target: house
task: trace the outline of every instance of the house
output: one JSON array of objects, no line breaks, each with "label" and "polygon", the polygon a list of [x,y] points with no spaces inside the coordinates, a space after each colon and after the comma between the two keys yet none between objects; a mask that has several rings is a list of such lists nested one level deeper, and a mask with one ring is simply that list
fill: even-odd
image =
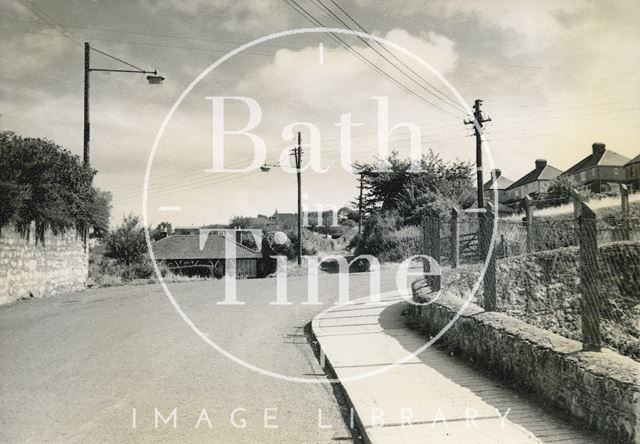
[{"label": "house", "polygon": [[629,188],[630,191],[635,191],[640,189],[640,154],[625,164],[625,182]]},{"label": "house", "polygon": [[[156,261],[162,263],[171,269],[187,274],[193,274],[220,277],[226,273],[225,262],[227,255],[224,236],[214,233],[209,233],[201,246],[200,235],[184,234],[170,235],[153,243],[153,251]],[[234,241],[236,252],[236,276],[251,278],[262,276],[262,254]]]},{"label": "house", "polygon": [[298,224],[298,217],[297,213],[280,213],[276,210],[274,214],[271,216],[271,220],[282,230],[293,230],[297,228]]},{"label": "house", "polygon": [[552,180],[561,175],[562,171],[554,167],[549,165],[545,159],[539,159],[535,161],[535,168],[512,184],[506,190],[506,199],[510,202],[514,202],[523,199],[526,195],[546,193]]},{"label": "house", "polygon": [[168,235],[174,234],[172,235],[199,235],[201,228],[195,227],[178,227],[174,229],[172,233],[170,232],[169,231]]},{"label": "house", "polygon": [[625,171],[625,166],[630,159],[606,148],[605,143],[594,143],[592,146],[592,153],[568,169],[563,175],[573,178],[579,185],[590,190],[595,193],[600,193],[619,192],[619,185],[626,182]]},{"label": "house", "polygon": [[497,199],[500,204],[506,201],[506,189],[513,184],[513,181],[509,179],[502,175],[500,169],[494,169],[491,175],[491,179],[485,183],[483,187],[485,199],[490,202],[495,202],[495,195],[497,192]]}]

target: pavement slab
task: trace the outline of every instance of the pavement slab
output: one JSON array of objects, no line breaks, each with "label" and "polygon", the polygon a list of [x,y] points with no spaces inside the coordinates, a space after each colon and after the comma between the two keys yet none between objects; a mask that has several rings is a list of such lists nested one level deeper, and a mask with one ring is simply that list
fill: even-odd
[{"label": "pavement slab", "polygon": [[430,347],[418,354],[412,354],[428,342],[424,336],[406,327],[402,314],[406,302],[394,294],[389,294],[378,304],[368,303],[368,299],[361,299],[350,305],[333,307],[315,317],[312,323],[313,331],[328,364],[333,370],[357,415],[367,441],[375,443],[412,443],[417,442],[440,443],[537,443],[546,442],[596,443],[601,441],[584,431],[561,413],[527,397],[444,351]]}]

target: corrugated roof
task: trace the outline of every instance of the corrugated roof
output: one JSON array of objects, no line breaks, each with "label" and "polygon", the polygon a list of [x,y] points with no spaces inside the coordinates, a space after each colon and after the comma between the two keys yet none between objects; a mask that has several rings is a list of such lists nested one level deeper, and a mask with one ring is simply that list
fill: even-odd
[{"label": "corrugated roof", "polygon": [[573,174],[595,166],[624,166],[629,160],[628,158],[606,148],[604,151],[591,154],[574,165],[565,172],[565,175]]},{"label": "corrugated roof", "polygon": [[[153,243],[153,251],[156,259],[160,260],[191,259],[225,259],[225,239],[223,236],[210,232],[202,249],[200,246],[200,235],[172,235]],[[262,254],[238,243],[234,242],[236,246],[236,258],[241,259],[258,258],[262,258]]]},{"label": "corrugated roof", "polygon": [[562,171],[550,165],[546,165],[544,168],[538,169],[537,168],[528,173],[524,176],[507,188],[509,189],[513,189],[518,187],[524,185],[531,183],[537,180],[551,180],[560,175]]}]

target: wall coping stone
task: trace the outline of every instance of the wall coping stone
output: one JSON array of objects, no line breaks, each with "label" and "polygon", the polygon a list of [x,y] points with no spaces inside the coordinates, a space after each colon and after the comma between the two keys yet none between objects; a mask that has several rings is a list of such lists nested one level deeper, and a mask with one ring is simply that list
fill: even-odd
[{"label": "wall coping stone", "polygon": [[[458,350],[466,357],[490,366],[492,357],[486,355],[474,356],[474,348],[469,346],[469,337],[462,339],[455,328],[457,323],[471,323],[470,328],[477,333],[484,331],[499,332],[532,352],[532,356],[544,357],[536,367],[537,372],[551,371],[548,357],[558,361],[563,372],[562,378],[574,378],[566,389],[574,391],[576,398],[571,401],[561,396],[547,400],[601,431],[618,434],[621,429],[625,429],[628,436],[617,436],[624,442],[640,442],[640,363],[607,348],[599,352],[582,351],[582,343],[561,336],[499,312],[486,312],[475,303],[468,303],[453,326],[440,340],[447,346]],[[466,301],[459,296],[442,290],[436,298],[425,297],[423,292],[413,285],[414,300],[420,303],[433,302],[421,306],[410,304],[409,325],[435,335],[443,325],[426,325],[426,321],[419,317],[426,312],[434,316],[447,312],[441,323],[450,322]],[[589,396],[588,389],[600,393],[611,385],[625,394],[625,399],[620,399],[620,410],[629,409],[622,415],[602,415],[615,417],[612,424],[608,424],[609,419],[595,419],[593,413],[601,410],[599,405],[584,406],[585,402],[597,403],[606,401],[596,396]],[[516,377],[519,382],[546,398],[545,387],[539,386],[541,378],[534,378],[530,369],[515,369],[510,376]],[[481,340],[496,338],[494,334],[471,335]],[[631,423],[623,425],[614,422],[623,420],[622,416],[627,417]],[[514,354],[509,360],[517,362],[520,355]],[[588,387],[583,378],[588,378],[593,387]],[[495,362],[498,369],[503,362]],[[581,406],[576,407],[576,399]],[[469,331],[460,329],[464,333]]]}]

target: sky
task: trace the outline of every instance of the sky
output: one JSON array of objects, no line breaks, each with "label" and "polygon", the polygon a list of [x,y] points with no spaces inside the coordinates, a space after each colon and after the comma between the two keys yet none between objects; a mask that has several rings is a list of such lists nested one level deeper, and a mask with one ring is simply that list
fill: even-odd
[{"label": "sky", "polygon": [[[640,5],[635,1],[467,1],[261,0],[3,0],[0,6],[0,128],[26,136],[47,138],[77,154],[83,153],[83,43],[147,70],[157,69],[166,79],[162,85],[148,85],[141,74],[91,72],[91,164],[97,171],[95,185],[113,194],[112,220],[115,224],[127,213],[141,214],[145,171],[150,163],[148,215],[151,224],[166,220],[178,227],[227,222],[232,216],[296,211],[296,178],[283,167],[236,173],[211,172],[214,152],[222,152],[213,137],[213,97],[246,97],[260,105],[261,118],[251,132],[265,142],[267,164],[278,164],[295,142],[291,137],[300,129],[304,145],[313,138],[309,126],[287,126],[306,121],[318,128],[322,173],[307,168],[302,175],[305,204],[344,206],[357,197],[357,178],[342,166],[339,121],[348,112],[353,120],[350,161],[373,162],[378,151],[378,101],[374,97],[388,98],[390,126],[410,121],[420,129],[422,151],[432,150],[448,161],[474,161],[475,145],[470,126],[464,124],[466,110],[453,91],[470,107],[475,99],[483,99],[483,111],[492,118],[486,129],[485,163],[502,170],[503,175],[515,181],[533,168],[535,159],[542,158],[563,171],[590,153],[596,141],[629,158],[640,154],[640,103]],[[165,118],[186,88],[219,58],[249,41],[282,31],[320,26],[357,29],[384,39],[416,55],[443,77],[391,45],[341,34],[339,43],[327,33],[306,33],[275,38],[242,51],[209,72],[188,93],[168,121],[151,162],[152,147]],[[250,166],[255,154],[253,142],[245,135],[228,135],[224,140],[225,166],[237,169]],[[226,130],[240,130],[249,123],[249,109],[244,101],[227,99],[222,116]],[[408,157],[411,133],[404,127],[390,132],[389,147]],[[127,69],[118,62],[92,50],[91,68]],[[306,146],[303,164],[309,160],[311,148]]]}]

